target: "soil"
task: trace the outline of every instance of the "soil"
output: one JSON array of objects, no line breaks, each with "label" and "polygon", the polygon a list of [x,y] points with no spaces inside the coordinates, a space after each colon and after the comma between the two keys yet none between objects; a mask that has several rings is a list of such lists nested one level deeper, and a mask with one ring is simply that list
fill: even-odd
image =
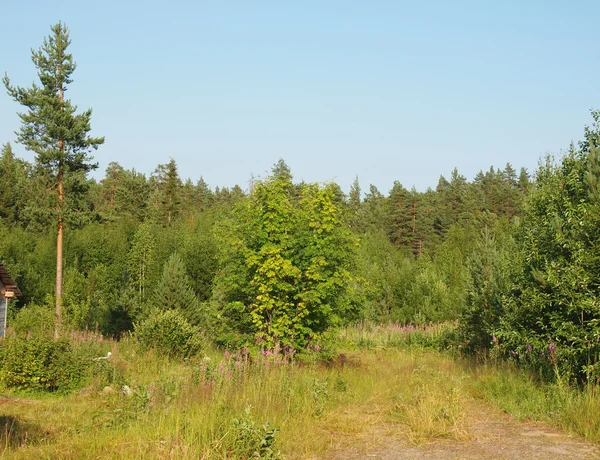
[{"label": "soil", "polygon": [[568,459],[572,460],[593,459],[600,459],[600,447],[577,437],[565,434],[547,425],[534,422],[521,422],[498,410],[491,409],[482,403],[475,403],[470,411],[467,439],[463,441],[449,440],[437,440],[417,445],[408,443],[401,433],[386,425],[375,426],[360,442],[349,446],[348,440],[337,442],[328,458],[345,459],[451,459]]}]

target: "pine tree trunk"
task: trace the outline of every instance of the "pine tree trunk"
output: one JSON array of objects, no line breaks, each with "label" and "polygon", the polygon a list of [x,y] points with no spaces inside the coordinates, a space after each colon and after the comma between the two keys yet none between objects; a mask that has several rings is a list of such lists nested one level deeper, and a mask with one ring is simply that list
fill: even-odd
[{"label": "pine tree trunk", "polygon": [[57,232],[56,266],[56,314],[55,339],[58,339],[62,325],[62,313],[63,269],[63,229],[62,210],[64,198],[62,179],[62,173],[59,177],[58,187],[59,199],[59,208]]},{"label": "pine tree trunk", "polygon": [[[62,328],[62,309],[63,287],[63,213],[64,192],[63,187],[63,171],[60,167],[57,178],[58,186],[58,214],[57,237],[56,264],[56,314],[55,339],[58,339]],[[59,96],[61,104],[60,110],[63,110],[62,104],[64,100],[64,94],[62,86],[59,91]],[[59,139],[59,147],[62,155],[64,151],[64,139]]]}]

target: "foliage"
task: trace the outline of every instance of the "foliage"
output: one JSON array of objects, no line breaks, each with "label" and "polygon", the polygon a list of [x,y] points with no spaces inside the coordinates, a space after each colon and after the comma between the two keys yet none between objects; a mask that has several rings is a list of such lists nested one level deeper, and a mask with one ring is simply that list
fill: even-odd
[{"label": "foliage", "polygon": [[305,184],[297,188],[293,186],[288,169],[279,163],[272,177],[255,183],[249,201],[241,202],[237,211],[239,224],[228,229],[229,235],[224,238],[227,249],[227,262],[216,281],[220,298],[214,297],[221,305],[221,314],[227,314],[233,306],[244,306],[248,309],[253,333],[269,349],[280,343],[304,350],[312,341],[317,343],[326,338],[330,329],[338,325],[346,307],[344,295],[349,279],[351,235],[345,225],[342,207],[335,202],[335,188],[330,185]]},{"label": "foliage", "polygon": [[6,75],[3,80],[9,95],[22,105],[27,107],[28,111],[19,115],[23,123],[18,135],[18,140],[35,153],[38,164],[58,181],[62,179],[61,175],[68,172],[87,171],[96,167],[89,163],[88,151],[94,149],[104,142],[104,138],[93,138],[86,136],[90,129],[91,109],[75,115],[76,107],[63,97],[67,87],[72,81],[71,76],[76,67],[72,55],[67,52],[70,43],[69,32],[66,26],[60,22],[51,28],[52,34],[47,37],[39,51],[32,51],[32,60],[38,71],[38,75],[42,86],[33,85],[30,89],[12,86]]},{"label": "foliage", "polygon": [[493,228],[485,227],[482,232],[473,252],[468,260],[468,267],[470,275],[470,282],[467,299],[467,306],[461,315],[460,324],[461,345],[466,352],[474,352],[486,350],[492,347],[494,338],[500,326],[500,321],[504,314],[504,296],[509,288],[510,276],[516,250],[515,243],[511,236],[511,228],[507,229],[498,224]]},{"label": "foliage", "polygon": [[235,458],[246,459],[273,459],[280,458],[279,453],[273,449],[276,439],[277,429],[270,426],[269,421],[262,426],[258,426],[251,413],[251,406],[247,406],[242,417],[234,419],[231,435],[233,439],[232,453]]},{"label": "foliage", "polygon": [[181,194],[182,184],[177,169],[176,163],[174,159],[170,157],[170,161],[165,165],[159,165],[151,178],[151,186],[153,189],[152,195],[150,199],[153,203],[154,214],[154,219],[161,224],[165,226],[171,226],[181,210]]},{"label": "foliage", "polygon": [[147,319],[135,325],[135,336],[143,347],[147,349],[153,348],[160,354],[173,357],[190,357],[199,354],[206,346],[202,331],[197,327],[189,324],[182,312],[175,310],[168,310],[164,311],[156,310],[149,315]]},{"label": "foliage", "polygon": [[90,152],[105,142],[104,138],[88,136],[91,129],[91,109],[76,115],[77,107],[64,97],[67,87],[72,81],[72,74],[76,67],[72,55],[66,51],[70,45],[69,31],[61,22],[51,27],[52,34],[45,38],[40,50],[32,52],[31,58],[37,70],[41,85],[33,84],[31,88],[13,87],[7,75],[2,79],[10,97],[28,110],[19,114],[22,124],[16,139],[29,150],[34,152],[38,174],[37,185],[42,184],[42,188],[50,192],[45,203],[41,203],[44,213],[54,214],[57,227],[56,275],[56,337],[60,333],[62,317],[63,261],[63,229],[65,221],[69,220],[76,225],[84,223],[90,216],[82,216],[82,197],[87,189],[85,174],[98,166],[91,162]]},{"label": "foliage", "polygon": [[51,306],[51,297],[46,305],[41,305],[31,304],[19,310],[8,322],[11,328],[19,335],[25,335],[29,333],[37,334],[54,329],[55,316]]},{"label": "foliage", "polygon": [[443,351],[451,351],[457,344],[457,324],[453,322],[438,323],[427,325],[415,325],[396,322],[379,324],[365,321],[352,326],[345,327],[339,331],[338,338],[339,343],[344,347],[368,350],[387,349],[399,348],[404,349],[408,348]]},{"label": "foliage", "polygon": [[87,372],[91,363],[88,358],[74,352],[69,342],[64,339],[54,341],[49,334],[34,334],[23,336],[13,334],[4,340],[0,340],[0,381],[8,388],[27,390],[59,391],[64,392],[79,387],[87,376]]},{"label": "foliage", "polygon": [[[600,113],[594,112],[594,126],[585,129],[586,139],[578,150],[573,146],[558,164],[548,157],[536,174],[535,188],[525,206],[522,224],[516,236],[517,251],[508,246],[504,255],[500,254],[489,244],[479,252],[479,259],[488,258],[486,264],[496,274],[491,277],[486,275],[485,266],[475,267],[475,273],[483,269],[484,287],[478,294],[483,302],[489,299],[490,309],[488,317],[472,318],[480,324],[479,346],[483,346],[491,333],[494,353],[513,359],[525,366],[531,367],[548,379],[576,379],[580,382],[596,380],[600,374],[599,309],[597,303],[600,281],[597,269],[600,239],[598,212],[600,204],[595,194],[597,145],[600,134]],[[506,283],[505,273],[510,272],[510,283]]]},{"label": "foliage", "polygon": [[149,304],[157,310],[176,310],[182,314],[190,324],[199,324],[204,322],[202,317],[198,300],[192,288],[186,273],[185,265],[181,257],[178,253],[173,253],[165,264],[163,269],[163,273],[153,292],[152,297]]}]

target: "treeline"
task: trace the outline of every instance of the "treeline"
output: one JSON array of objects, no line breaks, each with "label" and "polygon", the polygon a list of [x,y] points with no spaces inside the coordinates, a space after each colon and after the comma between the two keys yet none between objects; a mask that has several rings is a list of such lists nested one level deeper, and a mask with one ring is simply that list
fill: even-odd
[{"label": "treeline", "polygon": [[[98,328],[102,333],[117,337],[162,312],[174,310],[215,344],[235,347],[250,344],[316,349],[326,346],[337,326],[362,320],[395,321],[417,324],[449,320],[460,321],[457,346],[468,352],[486,352],[514,359],[550,378],[565,374],[588,382],[599,375],[598,253],[600,208],[598,185],[600,170],[598,112],[594,112],[594,124],[584,130],[585,139],[556,162],[548,157],[531,180],[523,169],[518,176],[510,165],[480,173],[470,182],[454,170],[448,180],[441,176],[436,188],[420,192],[395,184],[386,196],[371,185],[365,195],[357,179],[347,194],[336,184],[297,184],[283,160],[274,165],[271,176],[254,182],[249,190],[210,187],[201,178],[196,184],[181,178],[174,160],[158,166],[150,178],[112,162],[100,182],[82,176],[69,181],[68,203],[65,240],[64,319],[66,328]],[[55,219],[43,175],[32,165],[14,156],[9,144],[4,146],[0,160],[0,254],[25,294],[11,311],[13,324],[20,328],[54,324]]]},{"label": "treeline", "polygon": [[[83,177],[71,181],[64,196],[75,197],[66,209],[64,302],[65,322],[73,328],[99,328],[104,333],[117,336],[158,309],[181,308],[191,322],[201,325],[220,342],[247,340],[264,327],[249,308],[268,292],[276,315],[301,303],[299,293],[311,299],[313,311],[308,314],[311,332],[325,331],[340,322],[364,319],[420,323],[456,318],[466,301],[470,274],[464,264],[483,228],[514,225],[522,211],[522,203],[530,182],[524,169],[518,178],[511,165],[481,173],[470,183],[455,170],[448,181],[442,176],[435,190],[408,190],[396,182],[387,196],[371,185],[367,194],[361,193],[358,178],[347,195],[335,184],[295,183],[287,165],[281,160],[274,166],[271,177],[254,182],[252,189],[210,187],[202,178],[196,183],[181,178],[174,160],[158,167],[150,177],[111,162],[100,182]],[[44,178],[33,166],[13,155],[10,145],[4,145],[0,162],[1,255],[24,292],[17,307],[34,304],[51,310],[55,271],[55,218],[45,192]],[[264,287],[255,275],[271,263],[279,279]],[[273,336],[304,335],[285,327],[277,331],[277,319],[271,317]],[[308,286],[310,276],[322,277],[324,282]],[[322,259],[321,273],[310,275],[316,268]]]}]

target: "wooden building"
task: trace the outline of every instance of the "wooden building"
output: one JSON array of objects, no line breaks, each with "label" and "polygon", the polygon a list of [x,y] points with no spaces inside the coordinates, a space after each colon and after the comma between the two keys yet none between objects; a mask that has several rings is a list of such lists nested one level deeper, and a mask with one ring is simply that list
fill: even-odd
[{"label": "wooden building", "polygon": [[8,306],[9,300],[21,295],[21,292],[9,273],[0,261],[0,337],[5,337]]}]

